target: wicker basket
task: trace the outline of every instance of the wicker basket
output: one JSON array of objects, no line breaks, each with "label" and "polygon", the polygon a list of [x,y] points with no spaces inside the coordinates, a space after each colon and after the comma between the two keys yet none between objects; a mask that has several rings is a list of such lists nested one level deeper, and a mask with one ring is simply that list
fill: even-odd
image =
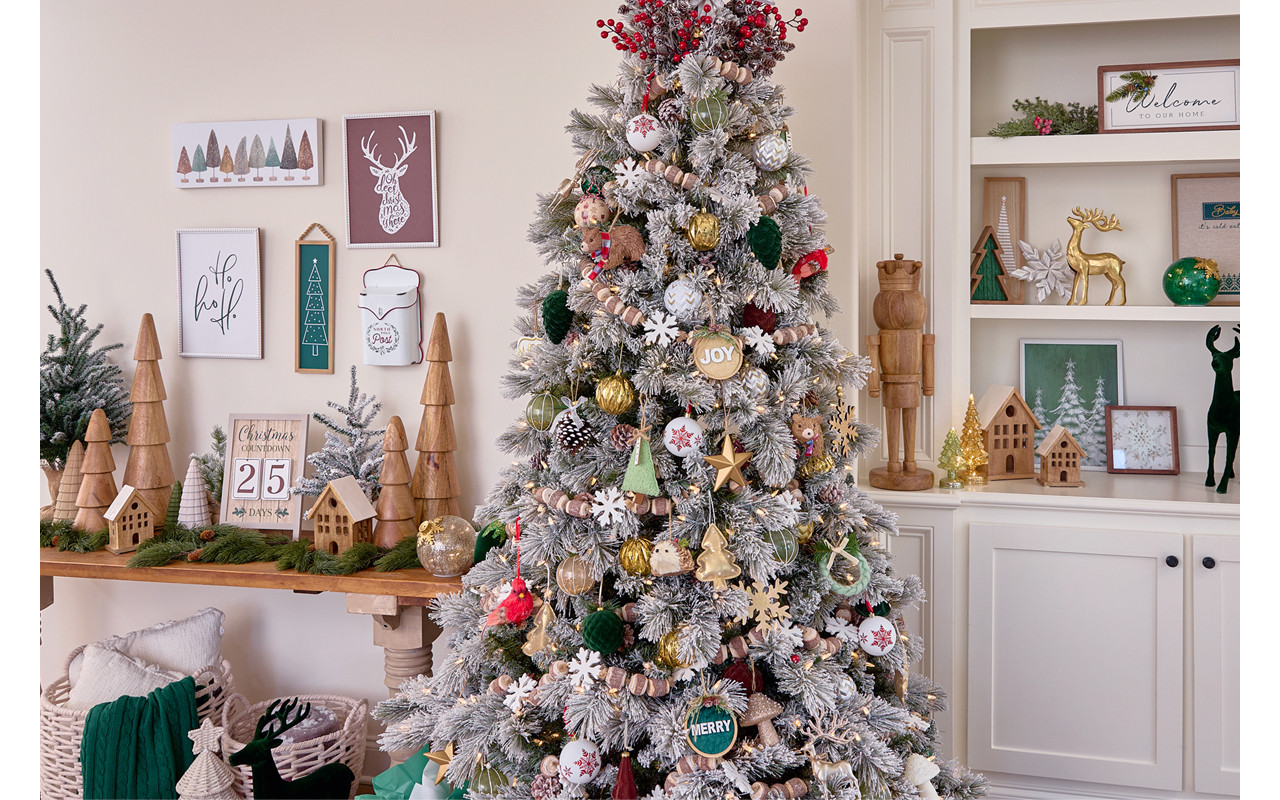
[{"label": "wicker basket", "polygon": [[[65,707],[71,689],[68,671],[71,661],[84,650],[83,646],[71,651],[61,677],[46,688],[41,697],[40,726],[40,793],[43,800],[78,800],[83,796],[80,752],[84,726],[89,710],[72,710]],[[196,697],[198,719],[211,718],[215,723],[221,720],[225,703],[235,691],[230,665],[225,659],[220,665],[205,667],[192,674],[197,686]]]},{"label": "wicker basket", "polygon": [[[354,799],[363,767],[369,718],[367,701],[328,695],[298,695],[299,703],[309,703],[314,707],[326,707],[334,712],[340,726],[338,730],[313,739],[293,744],[282,744],[271,752],[282,779],[292,780],[307,774],[325,764],[340,761],[351,769],[357,780],[353,781],[349,797]],[[266,712],[269,702],[248,705],[246,698],[238,694],[231,697],[224,707],[222,721],[223,728],[222,753],[225,758],[242,749],[252,740],[258,719]],[[233,767],[237,777],[233,789],[241,796],[250,799],[254,798],[251,769],[247,766]]]}]

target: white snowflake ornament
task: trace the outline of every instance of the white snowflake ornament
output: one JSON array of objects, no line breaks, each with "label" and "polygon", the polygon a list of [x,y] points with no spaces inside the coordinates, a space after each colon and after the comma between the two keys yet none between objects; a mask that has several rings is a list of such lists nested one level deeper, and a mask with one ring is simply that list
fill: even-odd
[{"label": "white snowflake ornament", "polygon": [[1067,262],[1064,250],[1059,239],[1055,239],[1051,246],[1041,253],[1026,242],[1019,240],[1018,244],[1024,257],[1025,265],[1011,271],[1010,275],[1035,285],[1037,290],[1037,301],[1042,302],[1050,294],[1055,292],[1064,299],[1069,298],[1074,275]]},{"label": "white snowflake ornament", "polygon": [[601,657],[599,653],[585,648],[580,648],[576,656],[569,664],[569,680],[575,688],[589,688],[599,676],[603,668],[601,664]]},{"label": "white snowflake ornament", "polygon": [[886,618],[878,616],[870,616],[859,625],[859,642],[862,649],[868,654],[874,656],[881,656],[892,650],[896,644],[898,636],[893,624]]},{"label": "white snowflake ornament", "polygon": [[613,169],[617,183],[622,187],[629,190],[634,190],[638,189],[647,172],[643,163],[637,163],[636,159],[628,157],[615,163]]},{"label": "white snowflake ornament", "polygon": [[828,614],[824,619],[824,623],[826,632],[831,635],[839,638],[846,643],[858,644],[860,640],[858,629],[848,621]]},{"label": "white snowflake ornament", "polygon": [[519,714],[526,706],[533,705],[531,697],[538,685],[527,675],[523,675],[509,687],[507,694],[502,703],[515,714]]},{"label": "white snowflake ornament", "polygon": [[730,761],[726,761],[719,765],[726,776],[741,793],[748,795],[751,793],[751,786],[745,775]]},{"label": "white snowflake ornament", "polygon": [[776,343],[771,334],[767,334],[759,326],[751,326],[738,331],[743,338],[745,345],[755,350],[759,355],[773,355],[776,351]]},{"label": "white snowflake ornament", "polygon": [[673,317],[661,311],[656,311],[648,316],[643,326],[645,330],[644,340],[647,344],[665,347],[678,339],[679,331],[677,320]]},{"label": "white snowflake ornament", "polygon": [[619,523],[626,517],[626,498],[618,487],[610,487],[606,489],[596,491],[593,496],[595,501],[592,506],[592,512],[600,526],[614,525]]}]

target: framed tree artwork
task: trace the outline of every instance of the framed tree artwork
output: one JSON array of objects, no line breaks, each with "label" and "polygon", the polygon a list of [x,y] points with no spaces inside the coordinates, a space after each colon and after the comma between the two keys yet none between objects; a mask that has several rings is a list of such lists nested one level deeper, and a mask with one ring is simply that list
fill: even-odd
[{"label": "framed tree artwork", "polygon": [[315,117],[294,119],[177,123],[172,125],[171,144],[174,188],[195,189],[242,187],[246,188],[313,186],[323,185],[321,121]]},{"label": "framed tree artwork", "polygon": [[[332,300],[335,283],[335,240],[321,224],[312,222],[295,243],[295,373],[334,373],[334,313]],[[316,230],[323,239],[307,239]]]},{"label": "framed tree artwork", "polygon": [[1176,475],[1180,472],[1177,418],[1177,408],[1170,406],[1107,406],[1106,411],[1106,437],[1107,471],[1113,473],[1135,474]]},{"label": "framed tree artwork", "polygon": [[352,115],[343,116],[343,150],[346,185],[347,247],[352,248],[433,247],[439,246],[437,188],[435,111],[419,111]]},{"label": "framed tree artwork", "polygon": [[227,450],[225,458],[222,502],[220,520],[250,529],[290,530],[294,539],[298,539],[302,520],[302,495],[292,491],[296,479],[302,476],[305,466],[308,414],[230,414],[227,428]]},{"label": "framed tree artwork", "polygon": [[262,359],[262,295],[258,228],[215,228],[211,229],[180,229],[176,231],[176,246],[178,281],[180,356],[191,357]]},{"label": "framed tree artwork", "polygon": [[1240,247],[1240,172],[1223,173],[1175,174],[1171,176],[1171,202],[1174,261],[1186,256],[1216,260],[1221,283],[1218,294],[1209,305],[1240,305],[1241,256]]},{"label": "framed tree artwork", "polygon": [[1056,424],[1065,427],[1085,451],[1082,469],[1102,472],[1107,468],[1106,449],[1106,407],[1124,404],[1122,341],[1112,340],[1020,339],[1020,386],[1023,397],[1042,426],[1036,433],[1035,442],[1037,449],[1045,436]]}]

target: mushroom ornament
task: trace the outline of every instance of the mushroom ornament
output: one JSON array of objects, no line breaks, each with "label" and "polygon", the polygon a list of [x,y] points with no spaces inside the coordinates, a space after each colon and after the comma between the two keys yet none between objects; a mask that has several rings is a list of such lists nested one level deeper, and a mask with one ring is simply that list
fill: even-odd
[{"label": "mushroom ornament", "polygon": [[917,789],[922,800],[938,800],[938,796],[931,782],[932,778],[940,772],[940,768],[932,761],[917,753],[912,753],[905,761],[903,777]]},{"label": "mushroom ornament", "polygon": [[779,744],[781,740],[772,723],[772,719],[782,712],[782,706],[762,692],[757,692],[749,696],[746,711],[740,722],[745,726],[757,726],[758,730],[757,743],[763,747],[773,746]]}]

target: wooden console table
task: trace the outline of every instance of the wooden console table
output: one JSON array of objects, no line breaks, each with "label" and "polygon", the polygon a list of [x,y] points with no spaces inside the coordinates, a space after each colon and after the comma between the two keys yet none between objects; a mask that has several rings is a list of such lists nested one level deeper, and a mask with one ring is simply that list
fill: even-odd
[{"label": "wooden console table", "polygon": [[260,562],[241,565],[221,565],[178,561],[162,567],[130,568],[125,565],[133,554],[116,555],[104,550],[86,554],[40,549],[41,611],[53,602],[53,577],[294,590],[302,593],[345,592],[348,613],[370,615],[373,620],[373,642],[384,649],[385,683],[393,697],[402,681],[431,671],[431,645],[441,631],[426,616],[424,606],[429,599],[461,589],[460,578],[437,578],[420,568],[381,572],[369,570],[346,576],[313,575],[277,570],[273,562]]}]

